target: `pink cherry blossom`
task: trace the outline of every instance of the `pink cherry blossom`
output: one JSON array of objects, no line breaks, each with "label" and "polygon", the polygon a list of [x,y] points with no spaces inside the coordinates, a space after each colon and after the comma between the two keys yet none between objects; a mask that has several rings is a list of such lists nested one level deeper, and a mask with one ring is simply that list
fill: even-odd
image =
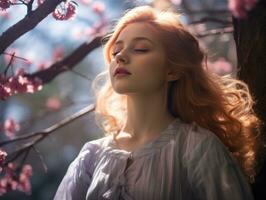
[{"label": "pink cherry blossom", "polygon": [[59,110],[57,109],[61,108],[61,101],[56,97],[49,97],[46,102],[46,107],[50,110]]},{"label": "pink cherry blossom", "polygon": [[7,137],[12,138],[10,139],[14,138],[15,134],[15,132],[19,131],[20,130],[20,126],[14,119],[10,118],[6,120],[5,119],[4,126],[4,131]]},{"label": "pink cherry blossom", "polygon": [[14,190],[18,190],[23,192],[29,195],[31,194],[31,187],[30,178],[32,175],[32,167],[29,165],[25,165],[23,166],[21,171],[19,172],[18,173],[17,169],[13,163],[9,163],[7,167],[3,168],[5,173],[3,177],[1,177],[0,182],[0,196],[6,193],[7,192]]},{"label": "pink cherry blossom", "polygon": [[7,84],[5,85],[7,89],[10,94],[10,96],[18,93],[25,93],[27,90],[27,85],[28,81],[26,77],[20,76],[12,76],[14,77],[10,77]]},{"label": "pink cherry blossom", "polygon": [[12,4],[12,1],[8,0],[0,0],[0,10],[5,10],[9,8]]},{"label": "pink cherry blossom", "polygon": [[7,155],[8,154],[4,151],[0,149],[0,166],[3,164]]},{"label": "pink cherry blossom", "polygon": [[208,62],[208,64],[207,68],[215,73],[222,75],[227,74],[231,72],[232,72],[233,68],[233,66],[228,61],[223,58],[219,58],[219,59],[213,62]]},{"label": "pink cherry blossom", "polygon": [[7,154],[6,152],[0,149],[0,173],[1,173],[3,168],[2,168],[6,158]]},{"label": "pink cherry blossom", "polygon": [[28,82],[27,87],[27,92],[29,93],[33,93],[39,91],[43,88],[43,85],[42,80],[36,77],[34,79]]},{"label": "pink cherry blossom", "polygon": [[239,18],[243,18],[247,17],[247,12],[254,8],[256,6],[257,0],[229,0],[228,3],[228,7],[229,9],[232,13],[234,17]]},{"label": "pink cherry blossom", "polygon": [[3,101],[4,100],[8,97],[18,93],[24,93],[28,92],[29,93],[33,93],[42,89],[42,80],[36,77],[34,79],[30,79],[25,76],[24,75],[24,71],[22,68],[17,71],[15,76],[9,77],[5,82],[5,79],[0,79],[0,97]]},{"label": "pink cherry blossom", "polygon": [[62,3],[58,5],[54,12],[53,11],[52,15],[56,20],[66,20],[73,19],[75,17],[76,13],[76,3],[72,1],[65,1],[67,2],[62,2]]},{"label": "pink cherry blossom", "polygon": [[92,7],[93,12],[95,12],[97,14],[102,15],[105,10],[105,5],[101,2],[97,2],[97,1],[93,3],[91,7]]},{"label": "pink cherry blossom", "polygon": [[1,196],[7,192],[7,181],[5,177],[1,179],[0,180],[0,196]]},{"label": "pink cherry blossom", "polygon": [[64,54],[64,49],[62,47],[59,47],[55,48],[52,54],[52,60],[55,61],[56,61],[62,58]]},{"label": "pink cherry blossom", "polygon": [[27,164],[28,165],[24,165],[22,169],[22,173],[26,175],[24,176],[29,176],[27,177],[32,176],[33,172],[32,174],[32,166]]},{"label": "pink cherry blossom", "polygon": [[24,93],[28,92],[29,93],[33,93],[42,89],[42,80],[38,78],[37,77],[31,80],[30,80],[26,77],[20,74],[24,73],[22,71],[20,72],[16,72],[17,76],[13,76],[8,78],[6,82],[4,82],[4,79],[0,80],[0,99],[2,100],[6,100],[8,97],[18,93]]},{"label": "pink cherry blossom", "polygon": [[18,186],[17,189],[27,194],[31,194],[31,184],[29,179],[32,175],[32,167],[29,165],[24,165],[22,170],[19,176]]},{"label": "pink cherry blossom", "polygon": [[4,85],[0,84],[0,98],[1,100],[5,100],[10,96],[8,91],[6,87]]},{"label": "pink cherry blossom", "polygon": [[[10,14],[5,10],[2,10],[0,13],[0,17],[2,17],[6,19],[9,19],[10,18]],[[0,8],[0,10],[1,10],[1,9]]]},{"label": "pink cherry blossom", "polygon": [[21,76],[25,75],[25,69],[23,68],[18,68],[15,73],[15,76]]},{"label": "pink cherry blossom", "polygon": [[15,190],[17,187],[18,183],[14,178],[15,172],[16,174],[15,169],[15,165],[12,163],[8,163],[8,165],[5,169],[5,176],[1,179],[0,184],[4,189],[5,186],[6,192],[13,190]]},{"label": "pink cherry blossom", "polygon": [[52,62],[50,61],[40,61],[36,64],[36,68],[41,71],[42,70],[47,69],[51,66]]},{"label": "pink cherry blossom", "polygon": [[89,27],[85,29],[84,30],[80,35],[90,36],[94,37],[98,35],[102,35],[106,34],[107,30],[107,25],[108,25],[106,20],[103,18],[98,22],[97,22],[91,27]]},{"label": "pink cherry blossom", "polygon": [[50,110],[58,110],[61,106],[61,102],[58,98],[54,97],[49,97],[46,102],[46,107]]},{"label": "pink cherry blossom", "polygon": [[37,5],[39,6],[44,3],[45,0],[37,0]]},{"label": "pink cherry blossom", "polygon": [[[4,54],[4,62],[7,64],[9,64],[13,54],[17,56],[19,55],[20,51],[18,49],[14,48],[7,48],[9,49],[5,52],[8,52]],[[15,60],[13,57],[12,64]]]}]

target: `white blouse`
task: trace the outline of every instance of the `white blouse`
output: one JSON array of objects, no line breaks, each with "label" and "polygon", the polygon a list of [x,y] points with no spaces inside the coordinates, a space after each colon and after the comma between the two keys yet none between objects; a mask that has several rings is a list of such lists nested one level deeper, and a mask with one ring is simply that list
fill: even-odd
[{"label": "white blouse", "polygon": [[119,149],[116,144],[111,135],[92,141],[86,143],[77,157],[70,165],[55,195],[54,200],[164,200],[252,200],[253,198],[249,185],[236,162],[231,156],[228,151],[215,134],[193,123],[189,124],[185,123],[177,118],[155,139],[150,142],[131,152]]}]

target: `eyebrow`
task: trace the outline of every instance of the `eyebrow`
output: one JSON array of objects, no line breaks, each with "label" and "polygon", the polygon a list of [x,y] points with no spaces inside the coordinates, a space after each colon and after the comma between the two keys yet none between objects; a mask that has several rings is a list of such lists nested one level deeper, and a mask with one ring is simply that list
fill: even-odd
[{"label": "eyebrow", "polygon": [[[137,41],[144,40],[148,41],[153,44],[155,43],[149,39],[145,37],[136,37],[132,39],[134,40],[132,41]],[[116,40],[115,44],[119,44],[124,42],[121,40],[117,41]]]}]

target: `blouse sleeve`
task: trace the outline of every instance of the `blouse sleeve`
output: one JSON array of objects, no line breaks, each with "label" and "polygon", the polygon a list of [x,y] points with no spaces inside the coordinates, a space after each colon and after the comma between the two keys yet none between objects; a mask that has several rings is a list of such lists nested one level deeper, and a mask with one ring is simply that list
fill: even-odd
[{"label": "blouse sleeve", "polygon": [[86,143],[82,148],[79,154],[75,159],[70,165],[64,177],[59,186],[55,195],[54,200],[74,200],[81,199],[79,200],[85,199],[87,190],[90,184],[91,180],[91,170],[90,170],[93,163],[92,158],[93,151],[92,147],[93,147],[91,143]]},{"label": "blouse sleeve", "polygon": [[[199,200],[254,200],[247,180],[243,174],[235,160],[231,156],[226,148],[216,136],[212,133],[208,132],[209,136],[202,140],[193,139],[192,145],[195,147],[191,150],[190,148],[190,156],[187,156],[187,173],[194,197]],[[207,129],[200,128],[198,132],[193,134],[197,137],[201,134],[206,134]]]}]

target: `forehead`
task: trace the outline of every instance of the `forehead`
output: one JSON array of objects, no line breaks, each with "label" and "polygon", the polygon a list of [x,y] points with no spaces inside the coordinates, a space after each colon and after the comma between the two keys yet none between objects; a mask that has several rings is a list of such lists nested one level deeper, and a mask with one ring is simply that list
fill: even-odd
[{"label": "forehead", "polygon": [[154,28],[149,24],[144,22],[138,22],[127,25],[121,32],[120,32],[116,40],[117,41],[122,41],[129,42],[135,38],[146,38],[150,40],[154,43],[158,45],[160,45],[159,39]]}]

